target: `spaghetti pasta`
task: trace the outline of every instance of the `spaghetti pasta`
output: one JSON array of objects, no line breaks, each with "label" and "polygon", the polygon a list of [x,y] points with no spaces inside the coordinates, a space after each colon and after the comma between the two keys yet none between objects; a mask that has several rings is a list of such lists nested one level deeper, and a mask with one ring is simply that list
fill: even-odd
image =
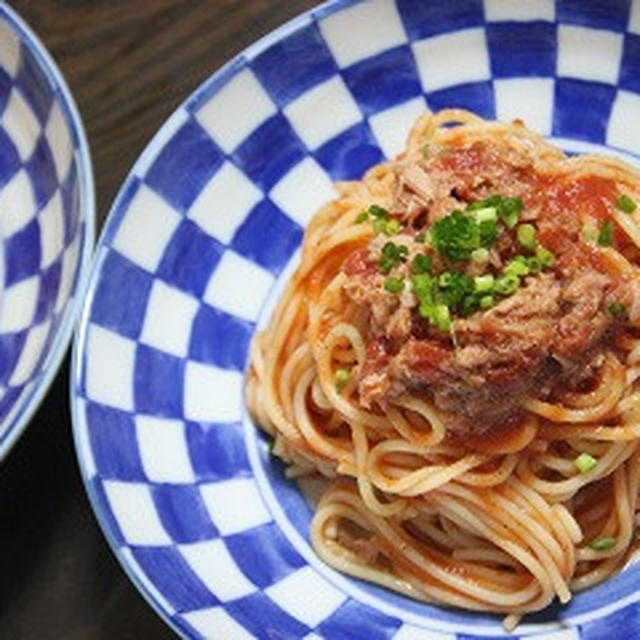
[{"label": "spaghetti pasta", "polygon": [[422,600],[506,615],[505,626],[513,628],[523,614],[544,608],[555,598],[567,603],[572,592],[597,584],[622,568],[633,553],[640,470],[640,368],[640,218],[635,210],[640,174],[622,162],[592,155],[568,157],[518,122],[507,124],[490,122],[458,109],[423,115],[411,129],[406,150],[394,161],[371,168],[361,181],[338,184],[339,197],[316,213],[306,230],[302,260],[265,329],[254,337],[246,389],[248,406],[259,425],[274,437],[273,452],[288,463],[291,477],[317,473],[328,480],[311,525],[310,538],[318,555],[336,569]]}]

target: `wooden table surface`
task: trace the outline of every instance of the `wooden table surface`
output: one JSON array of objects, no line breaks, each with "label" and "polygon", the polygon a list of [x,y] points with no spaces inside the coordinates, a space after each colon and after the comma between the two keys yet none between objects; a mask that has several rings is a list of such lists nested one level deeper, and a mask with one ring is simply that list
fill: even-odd
[{"label": "wooden table surface", "polygon": [[[294,16],[316,4],[314,0],[61,0],[16,0],[10,4],[33,28],[59,65],[75,97],[89,137],[95,174],[98,230],[102,228],[110,206],[132,164],[165,119],[206,77],[252,42]],[[134,640],[172,638],[172,633],[136,591],[109,550],[91,510],[80,479],[72,443],[68,396],[69,357],[28,429],[0,468],[0,637],[10,639]]]}]

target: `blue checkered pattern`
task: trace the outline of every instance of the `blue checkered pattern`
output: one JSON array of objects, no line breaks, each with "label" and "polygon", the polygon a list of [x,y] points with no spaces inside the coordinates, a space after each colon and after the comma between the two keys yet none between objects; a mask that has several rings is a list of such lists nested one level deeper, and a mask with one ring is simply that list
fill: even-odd
[{"label": "blue checkered pattern", "polygon": [[93,231],[93,191],[88,151],[79,119],[62,78],[40,43],[14,13],[4,5],[0,7],[0,459],[4,456],[27,423],[54,374],[67,346],[74,315],[74,298],[82,265],[86,263],[91,247]]},{"label": "blue checkered pattern", "polygon": [[[311,512],[295,485],[284,478],[282,465],[269,459],[265,440],[243,415],[243,375],[249,343],[264,303],[300,245],[303,229],[314,211],[331,197],[333,180],[358,178],[366,168],[400,151],[410,124],[426,108],[462,106],[490,118],[509,119],[519,116],[545,136],[610,146],[633,158],[640,150],[640,10],[624,2],[540,2],[387,0],[379,2],[336,2],[301,17],[234,60],[192,95],[165,125],[132,170],[114,206],[98,256],[74,360],[74,428],[79,458],[95,511],[122,564],[151,604],[184,636],[222,639],[297,638],[428,640],[504,636],[498,618],[421,604],[338,575],[323,566],[309,548],[307,531]],[[622,628],[640,634],[638,606],[629,604],[636,596],[638,569],[631,569],[602,586],[531,618],[517,630],[522,634],[545,630],[547,640],[597,639]]]}]

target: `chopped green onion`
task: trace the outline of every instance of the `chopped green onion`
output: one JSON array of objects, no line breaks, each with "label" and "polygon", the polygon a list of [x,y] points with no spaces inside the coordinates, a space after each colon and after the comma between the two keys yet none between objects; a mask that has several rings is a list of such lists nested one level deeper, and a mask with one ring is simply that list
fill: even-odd
[{"label": "chopped green onion", "polygon": [[429,157],[428,156],[429,150],[429,144],[424,144],[420,149],[421,155],[425,158]]},{"label": "chopped green onion", "polygon": [[384,229],[384,233],[387,235],[396,235],[401,230],[401,226],[400,222],[396,219],[391,219],[386,221]]},{"label": "chopped green onion", "polygon": [[466,295],[462,301],[461,310],[462,315],[469,315],[475,311],[479,308],[479,301],[477,297],[472,295]]},{"label": "chopped green onion", "polygon": [[445,304],[452,309],[457,308],[467,294],[472,294],[474,290],[474,282],[473,278],[465,273],[456,271],[448,273],[439,283],[441,290],[436,293],[435,302]]},{"label": "chopped green onion", "polygon": [[520,284],[520,278],[514,274],[500,276],[495,282],[494,291],[502,295],[510,295],[514,293],[518,288]]},{"label": "chopped green onion", "polygon": [[527,262],[527,259],[523,256],[516,256],[503,268],[503,273],[508,276],[522,276],[530,274],[530,268]]},{"label": "chopped green onion", "polygon": [[424,243],[427,237],[425,233],[419,233],[415,238],[415,242],[420,243]]},{"label": "chopped green onion", "polygon": [[509,229],[513,229],[517,225],[518,219],[518,214],[514,212],[510,212],[510,213],[502,215],[501,218],[504,223]]},{"label": "chopped green onion", "polygon": [[473,214],[477,222],[480,223],[484,221],[497,221],[497,211],[495,207],[484,207],[484,208],[473,210]]},{"label": "chopped green onion", "polygon": [[423,317],[427,319],[431,322],[433,318],[435,308],[433,304],[425,301],[422,301],[419,306],[419,314]]},{"label": "chopped green onion", "polygon": [[341,393],[346,385],[350,378],[351,374],[350,370],[344,368],[340,368],[335,371],[334,376],[334,381],[337,393]]},{"label": "chopped green onion", "polygon": [[480,237],[479,226],[474,219],[457,210],[450,214],[436,221],[431,228],[431,233],[434,247],[450,259],[455,261],[468,260],[472,251],[480,246]]},{"label": "chopped green onion", "polygon": [[600,246],[611,246],[613,243],[613,222],[610,220],[606,220],[602,225],[599,232],[598,236],[597,241]]},{"label": "chopped green onion", "polygon": [[451,283],[453,279],[453,274],[450,272],[445,272],[441,274],[440,275],[438,279],[438,284],[441,288],[445,288],[449,286]]},{"label": "chopped green onion", "polygon": [[589,545],[592,549],[599,551],[603,551],[608,550],[615,546],[616,542],[617,542],[615,537],[600,536],[591,541]]},{"label": "chopped green onion", "polygon": [[474,277],[474,291],[478,293],[485,293],[491,291],[493,287],[494,283],[494,276],[490,274]]},{"label": "chopped green onion", "polygon": [[630,214],[634,212],[637,207],[636,203],[633,199],[623,193],[618,199],[616,203],[617,208],[625,213]]},{"label": "chopped green onion", "polygon": [[591,470],[597,466],[597,460],[592,455],[587,452],[583,452],[574,459],[573,463],[578,469],[581,473],[585,473]]},{"label": "chopped green onion", "polygon": [[502,198],[499,196],[492,196],[483,200],[473,202],[467,205],[466,211],[472,212],[488,207],[493,206],[497,206],[498,202],[495,198],[500,199]]},{"label": "chopped green onion", "polygon": [[379,268],[382,273],[388,273],[396,263],[403,262],[408,252],[408,249],[406,245],[397,245],[389,240],[382,248],[382,256],[378,264]]},{"label": "chopped green onion", "polygon": [[492,245],[498,234],[498,230],[497,223],[492,220],[482,220],[478,225],[480,239],[480,243],[483,247],[487,247]]},{"label": "chopped green onion", "polygon": [[358,224],[362,223],[368,220],[369,215],[367,211],[361,211],[363,212],[359,213],[355,219],[355,223]]},{"label": "chopped green onion", "polygon": [[368,213],[375,218],[380,219],[387,218],[389,214],[387,210],[380,206],[375,204],[371,204],[368,210]]},{"label": "chopped green onion", "polygon": [[543,268],[550,267],[555,264],[555,255],[550,251],[544,247],[538,246],[536,250],[536,257],[540,262]]},{"label": "chopped green onion", "polygon": [[510,197],[506,198],[503,198],[498,207],[498,213],[506,226],[511,229],[516,226],[520,213],[523,211],[524,207],[522,200],[518,197]]},{"label": "chopped green onion", "polygon": [[536,255],[531,257],[527,258],[527,266],[529,267],[530,273],[536,273],[542,270],[543,266],[542,267],[542,262]]},{"label": "chopped green onion", "polygon": [[518,226],[517,231],[517,238],[519,243],[524,247],[532,251],[534,251],[536,247],[536,229],[532,224],[526,223]]},{"label": "chopped green onion", "polygon": [[412,262],[412,271],[415,273],[429,273],[432,267],[432,258],[425,254],[416,254]]},{"label": "chopped green onion", "polygon": [[391,241],[387,241],[383,246],[381,252],[384,257],[395,258],[397,255],[397,245]]},{"label": "chopped green onion", "polygon": [[391,293],[396,294],[401,293],[404,289],[405,284],[404,282],[404,278],[400,277],[388,277],[385,279],[384,286],[385,290]]},{"label": "chopped green onion", "polygon": [[491,207],[495,208],[497,215],[507,227],[511,229],[516,226],[520,214],[524,207],[522,200],[518,197],[503,197],[500,195],[494,195],[479,201],[474,202],[467,206],[467,211],[472,212]]},{"label": "chopped green onion", "polygon": [[412,289],[416,296],[420,301],[424,301],[426,299],[432,294],[435,283],[435,279],[427,274],[417,274],[411,276]]},{"label": "chopped green onion", "polygon": [[592,225],[585,223],[582,227],[581,231],[584,238],[591,241],[596,241],[598,236],[598,232],[597,228]]},{"label": "chopped green onion", "polygon": [[439,304],[435,306],[433,314],[433,323],[436,327],[442,331],[449,331],[451,324],[451,317],[449,308],[443,304]]},{"label": "chopped green onion", "polygon": [[495,304],[495,299],[493,295],[485,295],[480,298],[479,303],[480,308],[484,310],[492,308]]},{"label": "chopped green onion", "polygon": [[625,304],[619,301],[614,301],[607,306],[607,310],[611,316],[621,316],[625,314],[627,309]]},{"label": "chopped green onion", "polygon": [[375,218],[372,224],[374,232],[377,234],[384,232],[386,227],[386,220],[382,218]]},{"label": "chopped green onion", "polygon": [[483,247],[476,249],[471,253],[471,259],[474,263],[479,264],[484,264],[488,262],[489,258],[489,253],[487,249]]}]

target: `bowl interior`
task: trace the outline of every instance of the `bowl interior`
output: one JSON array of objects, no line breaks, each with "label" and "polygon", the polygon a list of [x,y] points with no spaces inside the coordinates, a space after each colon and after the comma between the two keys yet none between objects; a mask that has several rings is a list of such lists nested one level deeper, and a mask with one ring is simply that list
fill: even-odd
[{"label": "bowl interior", "polygon": [[[640,13],[621,3],[412,2],[400,0],[362,3],[334,2],[299,18],[252,47],[209,80],[176,111],[137,162],[114,204],[99,250],[75,352],[73,376],[74,427],[79,460],[97,516],[123,566],[154,607],[183,634],[195,637],[275,637],[449,638],[504,634],[497,617],[425,605],[338,574],[319,563],[308,543],[309,508],[299,490],[268,455],[266,440],[245,414],[242,382],[250,339],[292,271],[305,226],[312,214],[335,194],[332,181],[359,178],[366,168],[401,151],[411,123],[427,108],[464,107],[490,119],[523,118],[529,126],[571,152],[609,150],[635,163],[640,150],[640,80]],[[568,607],[552,607],[524,622],[515,635],[553,631],[555,638],[600,637],[617,623],[633,624],[639,569],[632,567],[604,585],[575,596]]]},{"label": "bowl interior", "polygon": [[91,175],[86,145],[72,101],[61,77],[42,45],[13,12],[3,6],[0,10],[0,262],[0,458],[6,452],[35,408],[66,347],[72,318],[71,305],[81,267],[90,247],[93,221]]}]

